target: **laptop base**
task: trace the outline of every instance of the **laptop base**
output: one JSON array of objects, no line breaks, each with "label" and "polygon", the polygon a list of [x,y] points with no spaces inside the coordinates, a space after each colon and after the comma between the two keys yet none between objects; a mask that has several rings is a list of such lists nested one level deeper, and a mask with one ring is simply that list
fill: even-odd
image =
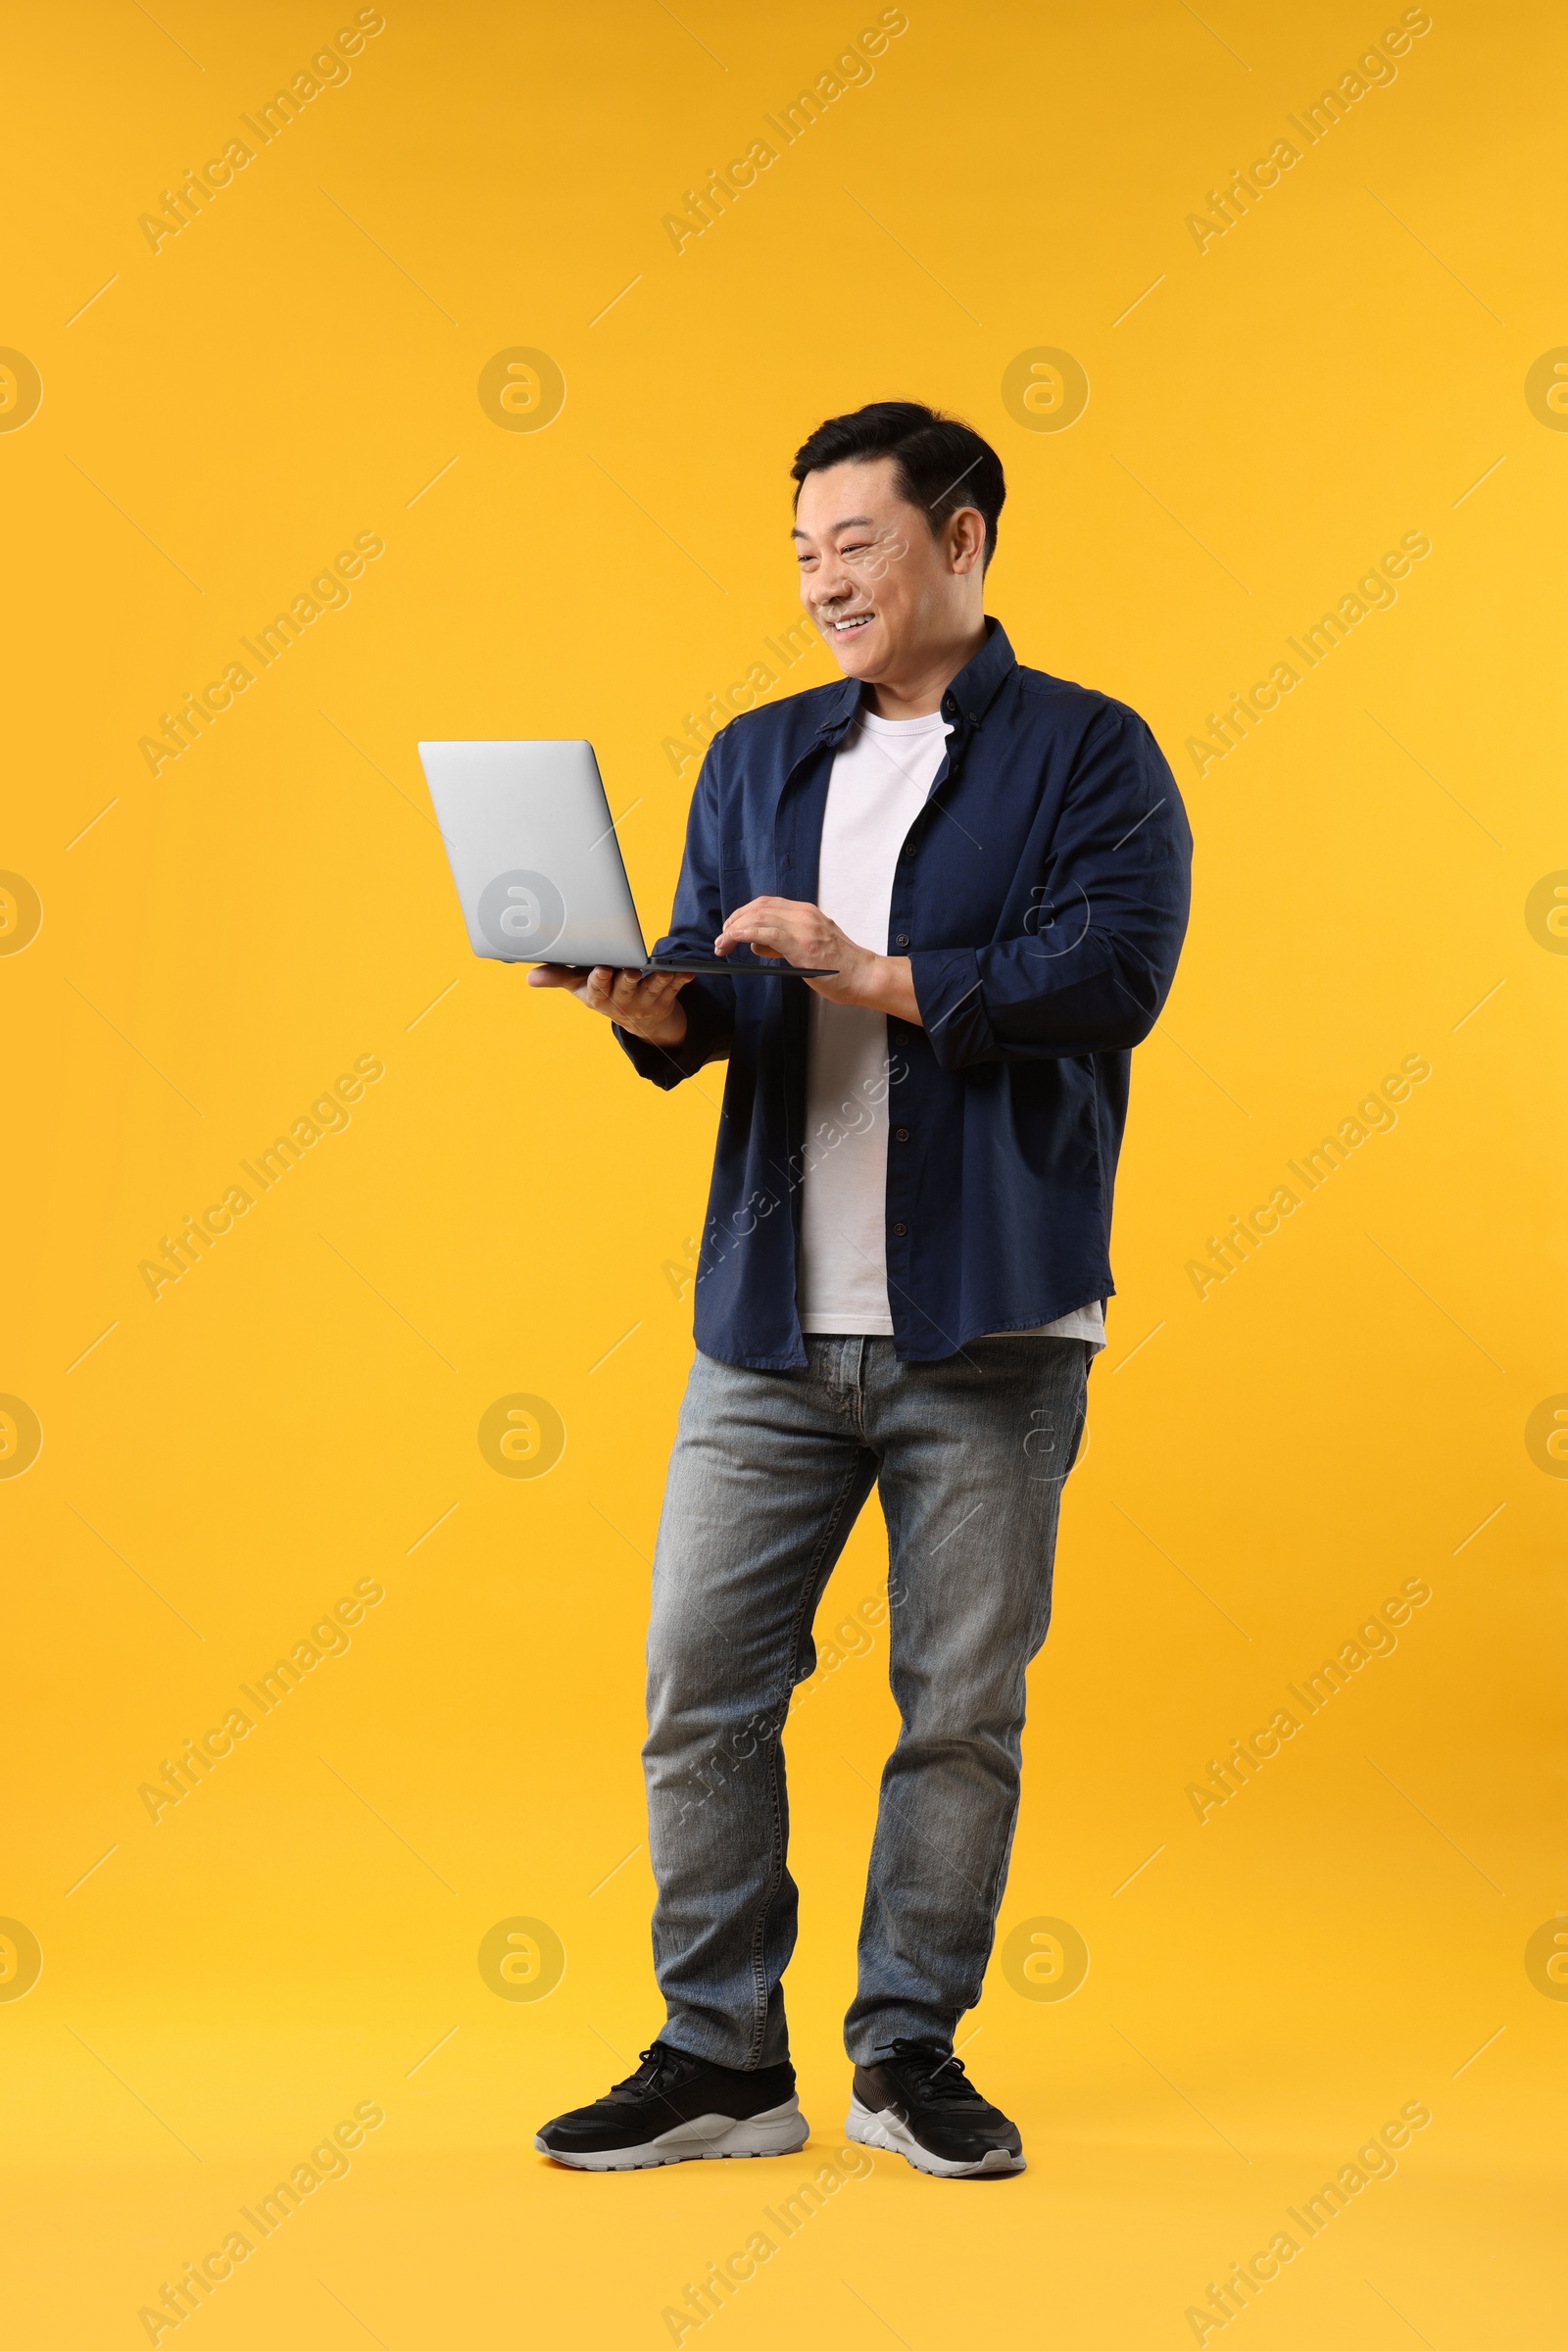
[{"label": "laptop base", "polygon": [[646,963],[638,976],[651,977],[661,973],[695,974],[734,977],[756,976],[808,978],[838,975],[836,967],[797,967],[782,961],[744,962],[731,958],[690,956],[663,958]]}]

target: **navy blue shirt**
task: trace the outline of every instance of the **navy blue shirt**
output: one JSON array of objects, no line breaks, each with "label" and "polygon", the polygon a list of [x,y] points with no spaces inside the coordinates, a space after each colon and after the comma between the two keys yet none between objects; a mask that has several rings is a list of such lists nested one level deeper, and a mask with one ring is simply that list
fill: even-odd
[{"label": "navy blue shirt", "polygon": [[[940,1361],[983,1334],[1038,1326],[1113,1293],[1108,1251],[1113,1183],[1127,1109],[1131,1050],[1150,1033],[1171,987],[1188,917],[1191,834],[1174,777],[1145,722],[1108,697],[1019,665],[1001,624],[988,620],[988,640],[944,695],[948,754],[898,857],[887,940],[858,943],[908,958],[922,1026],[890,1017],[885,1247],[889,1302],[900,1360]],[[800,1191],[812,1140],[806,1135],[807,990],[801,983],[701,977],[681,991],[688,1035],[669,1049],[615,1032],[639,1073],[667,1090],[716,1058],[729,1063],[707,1218],[695,1284],[695,1343],[709,1356],[766,1370],[807,1362],[796,1303]],[[735,717],[710,745],[695,790],[670,928],[654,952],[710,954],[726,914],[760,895],[815,903],[820,836],[833,755],[860,709],[860,686],[848,678]]]}]

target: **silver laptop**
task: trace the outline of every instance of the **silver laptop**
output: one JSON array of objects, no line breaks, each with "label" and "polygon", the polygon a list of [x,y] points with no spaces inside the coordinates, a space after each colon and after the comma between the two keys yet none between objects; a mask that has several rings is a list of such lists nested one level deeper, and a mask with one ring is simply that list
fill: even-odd
[{"label": "silver laptop", "polygon": [[474,954],[508,961],[742,976],[803,977],[833,976],[829,970],[753,958],[745,949],[728,957],[673,954],[650,961],[594,751],[586,740],[419,742],[417,748]]}]

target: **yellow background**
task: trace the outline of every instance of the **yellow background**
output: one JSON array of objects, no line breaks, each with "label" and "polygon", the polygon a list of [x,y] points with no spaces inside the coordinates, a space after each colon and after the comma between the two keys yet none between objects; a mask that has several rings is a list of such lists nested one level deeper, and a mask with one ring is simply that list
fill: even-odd
[{"label": "yellow background", "polygon": [[[8,1071],[2,1388],[39,1414],[42,1454],[0,1492],[7,1553],[6,1848],[0,1906],[43,1946],[37,1984],[1,2010],[10,2339],[38,2350],[145,2341],[136,2314],[364,2100],[387,2120],[200,2314],[217,2346],[668,2342],[664,2311],[839,2142],[848,2082],[838,2039],[889,1708],[883,1642],[823,1675],[789,1733],[805,1932],[789,1983],[809,2157],[594,2180],[532,2154],[535,2124],[627,2070],[656,2029],[637,1750],[646,1569],[690,1335],[680,1265],[702,1214],[720,1072],[664,1099],[634,1080],[605,1030],[468,953],[413,747],[420,735],[591,735],[652,930],[673,883],[687,790],[662,748],[793,615],[786,466],[820,416],[889,394],[951,405],[997,442],[1010,485],[988,599],[1024,661],[1110,691],[1148,714],[1189,798],[1197,840],[1195,922],[1165,1020],[1138,1056],[1114,1244],[1119,1289],[1059,1543],[1057,1623],[1034,1676],[1024,1811],[1001,1929],[1064,1918],[1093,1955],[1070,2000],[1023,1999],[994,1965],[967,2061],[1025,2129],[1028,2176],[979,2196],[878,2157],[704,2328],[735,2343],[1178,2345],[1205,2293],[1410,2100],[1432,2124],[1236,2321],[1252,2346],[1508,2346],[1547,2340],[1566,2006],[1530,1979],[1524,1946],[1562,1904],[1558,1482],[1526,1421],[1568,1384],[1562,1353],[1560,955],[1525,900],[1567,861],[1560,787],[1562,436],[1526,405],[1526,370],[1565,341],[1558,13],[1437,0],[1430,32],[1239,224],[1200,253],[1184,220],[1399,17],[1368,6],[908,7],[908,30],[678,257],[660,223],[878,15],[813,0],[781,15],[708,0],[532,10],[388,0],[384,32],[188,226],[154,253],[138,225],[354,13],[101,4],[11,24],[5,343],[40,370],[42,407],[1,442],[11,664],[1,861],[39,892],[43,928],[0,966]],[[1410,529],[1433,554],[1245,744],[1198,778],[1184,742]],[[1243,1793],[1200,1825],[1184,1790],[1412,1575],[1434,1598]],[[197,1268],[152,1300],[136,1266],[363,1054],[386,1075]],[[1252,1260],[1200,1302],[1186,1265],[1410,1053],[1433,1075]],[[195,747],[152,777],[137,743],[363,531],[386,552]],[[386,1590],[353,1637],[156,1827],[136,1791],[365,1577]],[[501,1478],[478,1450],[480,1414],[514,1392],[552,1402],[568,1440],[548,1477]],[[568,389],[548,430],[502,431],[476,396],[485,363],[517,345],[549,353]],[[1078,359],[1092,398],[1069,431],[1026,430],[1002,402],[1004,369],[1040,345]],[[567,1969],[548,1999],[503,2000],[479,1975],[480,1937],[520,1915],[560,1935]],[[829,1629],[879,1588],[885,1558],[868,1511],[822,1610]]]}]

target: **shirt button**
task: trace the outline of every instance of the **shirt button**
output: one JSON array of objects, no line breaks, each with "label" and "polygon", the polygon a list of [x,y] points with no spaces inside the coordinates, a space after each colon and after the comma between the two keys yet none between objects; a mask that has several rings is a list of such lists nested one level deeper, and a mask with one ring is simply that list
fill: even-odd
[{"label": "shirt button", "polygon": [[908,934],[897,934],[895,943],[898,948],[905,949],[909,946],[909,939]]},{"label": "shirt button", "polygon": [[906,1225],[902,1222],[896,1222],[891,1229],[896,1237],[906,1237],[907,1230]]},{"label": "shirt button", "polygon": [[906,1143],[909,1139],[909,1130],[906,1127],[900,1127],[894,1130],[895,1140],[901,1143]]}]

